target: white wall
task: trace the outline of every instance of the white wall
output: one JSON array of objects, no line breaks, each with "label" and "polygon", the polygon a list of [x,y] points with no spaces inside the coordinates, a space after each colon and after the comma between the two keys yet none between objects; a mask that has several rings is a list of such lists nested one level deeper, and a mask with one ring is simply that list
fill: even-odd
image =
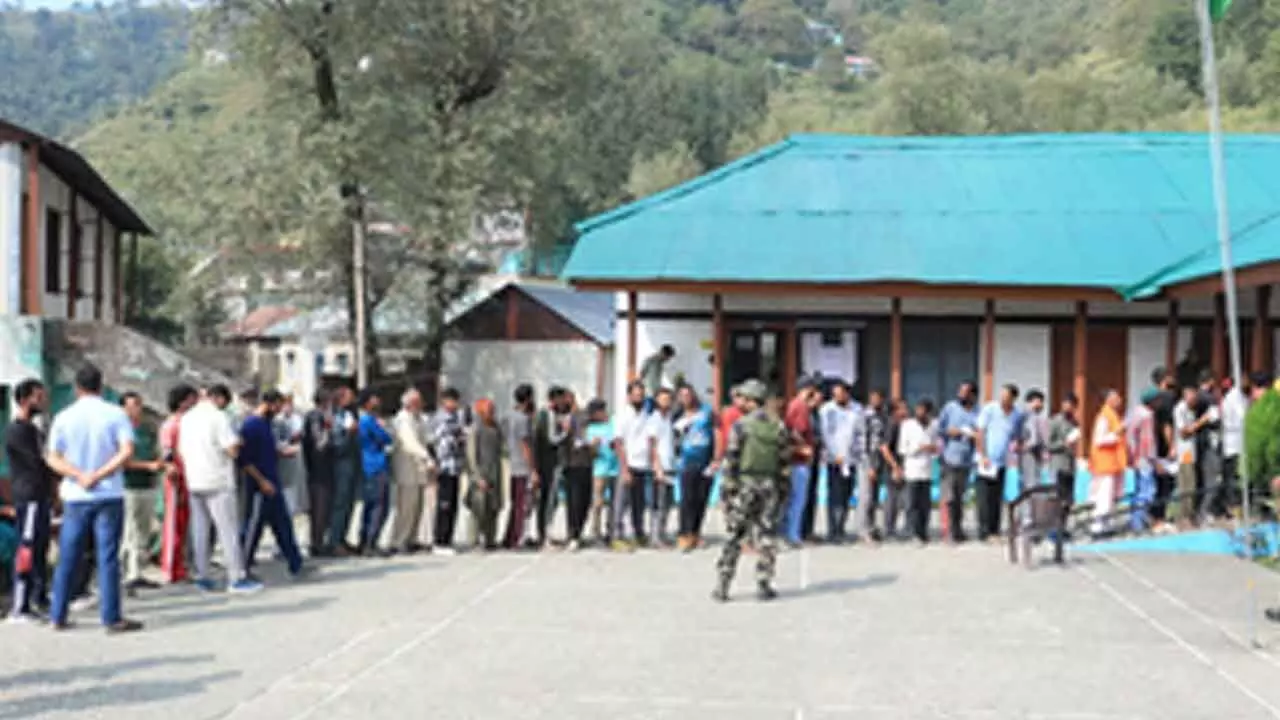
[{"label": "white wall", "polygon": [[540,403],[550,385],[561,385],[573,391],[582,405],[596,396],[599,365],[598,345],[583,341],[446,341],[440,386],[451,386],[459,390],[467,403],[485,396],[492,399],[501,412],[510,406],[515,388],[522,383],[532,383]]},{"label": "white wall", "polygon": [[[683,374],[688,382],[703,395],[711,393],[713,386],[713,369],[710,360],[714,342],[712,322],[709,318],[705,320],[690,319],[668,320],[637,320],[637,334],[636,371],[644,361],[664,344],[671,344],[678,354],[666,366],[665,382],[670,383],[677,374]],[[615,353],[614,388],[610,403],[615,406],[623,402],[627,380],[628,341],[627,323],[623,321],[615,324]]]},{"label": "white wall", "polygon": [[[999,388],[1008,383],[1016,384],[1023,395],[1031,389],[1039,389],[1047,395],[1050,391],[1052,371],[1051,358],[1051,328],[1046,325],[1018,324],[997,324],[995,328],[995,345],[994,374],[995,392],[992,396],[998,396]],[[985,343],[979,341],[979,371],[985,367]]]},{"label": "white wall", "polygon": [[[1130,404],[1138,402],[1142,391],[1151,385],[1150,376],[1153,369],[1166,364],[1165,346],[1167,335],[1165,327],[1130,327],[1128,333],[1128,370],[1127,387],[1124,391],[1126,402]],[[1191,328],[1180,328],[1178,333],[1176,358],[1180,360],[1191,346],[1193,334]]]},{"label": "white wall", "polygon": [[17,143],[0,143],[0,314],[15,315],[20,311],[20,301],[22,184],[24,158],[21,146]]}]

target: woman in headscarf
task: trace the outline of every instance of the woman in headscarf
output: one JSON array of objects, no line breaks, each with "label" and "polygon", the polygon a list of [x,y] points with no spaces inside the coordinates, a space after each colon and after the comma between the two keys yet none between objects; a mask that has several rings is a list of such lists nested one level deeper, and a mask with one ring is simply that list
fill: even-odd
[{"label": "woman in headscarf", "polygon": [[502,508],[502,475],[503,435],[495,416],[494,403],[485,397],[474,403],[474,422],[468,431],[467,452],[469,475],[466,504],[473,515],[478,542],[488,551],[497,548],[497,520]]}]

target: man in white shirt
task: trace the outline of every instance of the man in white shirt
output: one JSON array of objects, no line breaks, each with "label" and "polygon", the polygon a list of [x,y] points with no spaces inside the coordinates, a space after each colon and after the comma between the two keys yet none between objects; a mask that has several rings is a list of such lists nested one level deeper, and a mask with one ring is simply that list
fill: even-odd
[{"label": "man in white shirt", "polygon": [[1234,505],[1238,500],[1240,458],[1243,451],[1245,417],[1249,408],[1249,396],[1248,379],[1245,388],[1236,388],[1229,379],[1224,381],[1223,386],[1225,393],[1221,403],[1222,445],[1223,456],[1222,477],[1224,492],[1228,496],[1222,499],[1229,505]]},{"label": "man in white shirt", "polygon": [[191,532],[197,576],[195,583],[202,591],[214,591],[218,586],[209,576],[211,528],[215,530],[223,552],[228,575],[228,591],[234,593],[252,593],[262,589],[262,584],[247,577],[238,526],[235,459],[239,452],[241,442],[225,409],[232,399],[227,386],[216,385],[207,389],[197,404],[183,415],[179,428],[178,454],[183,460],[192,516]]},{"label": "man in white shirt", "polygon": [[1197,461],[1197,434],[1203,425],[1202,421],[1207,415],[1196,418],[1198,392],[1194,386],[1183,387],[1182,399],[1175,407],[1173,412],[1176,460],[1178,469],[1176,491],[1177,495],[1178,521],[1180,528],[1186,529],[1196,521]]},{"label": "man in white shirt", "polygon": [[822,407],[819,414],[822,450],[828,472],[828,519],[827,532],[829,541],[837,544],[845,541],[848,510],[858,471],[870,472],[870,467],[864,467],[866,451],[866,419],[862,406],[852,398],[848,386],[840,380],[832,389],[832,399]]},{"label": "man in white shirt", "polygon": [[624,551],[632,548],[632,544],[626,541],[622,521],[629,507],[633,542],[642,544],[646,542],[644,530],[646,488],[652,480],[654,449],[654,425],[649,422],[649,413],[645,411],[645,386],[642,382],[634,381],[628,385],[627,402],[619,409],[614,424],[614,442],[620,462],[621,487],[615,498],[614,509],[614,526],[616,530],[613,549]]},{"label": "man in white shirt", "polygon": [[[395,491],[395,511],[391,539],[392,551],[412,554],[425,548],[418,540],[428,485],[432,482],[435,466],[429,448],[427,421],[423,415],[423,401],[419,390],[410,389],[402,396],[401,409],[393,420],[394,441],[392,463]],[[433,506],[428,512],[434,512]]]},{"label": "man in white shirt", "polygon": [[932,417],[932,402],[926,399],[917,403],[913,417],[906,420],[900,426],[897,451],[902,458],[902,475],[908,491],[907,506],[908,524],[919,545],[927,544],[929,535],[928,523],[931,512],[931,500],[930,495],[934,457],[937,455],[939,444],[936,437],[937,432]]},{"label": "man in white shirt", "polygon": [[670,509],[674,502],[674,483],[678,476],[676,464],[673,394],[669,388],[661,388],[654,397],[654,408],[647,419],[650,425],[650,443],[652,455],[651,465],[654,475],[654,487],[652,495],[651,519],[652,525],[650,537],[660,547],[670,546],[666,530]]}]

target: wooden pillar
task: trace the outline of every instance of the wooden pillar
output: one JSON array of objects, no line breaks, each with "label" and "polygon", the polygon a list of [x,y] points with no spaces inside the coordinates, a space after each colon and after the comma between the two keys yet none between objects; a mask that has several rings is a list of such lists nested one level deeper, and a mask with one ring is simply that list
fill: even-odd
[{"label": "wooden pillar", "polygon": [[894,296],[891,300],[890,327],[890,391],[891,397],[897,399],[903,397],[903,356],[902,299]]},{"label": "wooden pillar", "polygon": [[982,392],[983,402],[991,402],[995,395],[995,380],[994,376],[995,360],[995,300],[987,300],[985,304],[985,310],[983,328],[983,349]]},{"label": "wooden pillar", "polygon": [[1270,318],[1271,286],[1263,285],[1256,288],[1256,307],[1253,330],[1251,367],[1253,371],[1272,371],[1272,332]]},{"label": "wooden pillar", "polygon": [[94,263],[93,274],[94,278],[93,303],[93,317],[97,322],[103,319],[104,300],[105,252],[105,225],[100,211],[96,217],[96,223],[94,245]]},{"label": "wooden pillar", "polygon": [[798,366],[798,337],[794,321],[787,322],[780,335],[780,339],[783,344],[782,350],[781,369],[782,382],[779,391],[787,398],[793,397],[797,391],[797,382],[799,373]]},{"label": "wooden pillar", "polygon": [[1087,371],[1088,344],[1087,325],[1087,302],[1081,301],[1076,304],[1073,345],[1073,391],[1077,398],[1079,415],[1078,420],[1082,433],[1082,439],[1078,446],[1078,453],[1083,458],[1086,454],[1088,444],[1084,438],[1088,435],[1088,429],[1091,421],[1087,411],[1093,404],[1088,396]]},{"label": "wooden pillar", "polygon": [[1214,297],[1214,304],[1211,337],[1211,368],[1215,378],[1222,379],[1227,373],[1226,341],[1227,329],[1226,331],[1225,303],[1224,296],[1218,292]]},{"label": "wooden pillar", "polygon": [[715,294],[712,299],[713,343],[712,356],[713,390],[714,396],[710,406],[718,409],[725,401],[725,391],[724,387],[726,346],[727,340],[724,326],[723,309],[723,297],[719,294]]},{"label": "wooden pillar", "polygon": [[518,337],[519,307],[516,289],[514,285],[509,285],[505,291],[505,338],[509,341],[513,341]]},{"label": "wooden pillar", "polygon": [[1178,362],[1179,305],[1178,301],[1174,300],[1169,303],[1166,328],[1164,369],[1166,373],[1174,373]]},{"label": "wooden pillar", "polygon": [[112,253],[113,303],[113,311],[112,320],[116,323],[124,324],[125,320],[123,313],[124,303],[124,294],[122,266],[124,234],[117,229],[112,248]]},{"label": "wooden pillar", "polygon": [[69,205],[69,238],[68,259],[69,269],[68,276],[66,317],[73,320],[76,318],[77,306],[81,291],[80,266],[82,231],[79,219],[78,197],[75,191],[71,189]]},{"label": "wooden pillar", "polygon": [[626,376],[629,382],[635,380],[637,376],[637,346],[638,338],[637,325],[638,295],[636,291],[628,291],[627,296],[627,337]]},{"label": "wooden pillar", "polygon": [[29,315],[41,315],[42,309],[43,275],[40,264],[40,249],[42,241],[43,209],[43,200],[41,194],[39,148],[37,143],[31,141],[26,148],[27,182],[25,215],[27,219],[24,236],[21,240],[21,272],[20,276],[21,296],[21,313]]}]

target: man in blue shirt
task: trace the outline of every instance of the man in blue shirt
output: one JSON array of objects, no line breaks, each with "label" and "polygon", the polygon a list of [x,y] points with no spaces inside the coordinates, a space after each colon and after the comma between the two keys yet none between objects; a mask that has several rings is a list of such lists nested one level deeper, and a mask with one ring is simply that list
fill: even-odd
[{"label": "man in blue shirt", "polygon": [[949,531],[952,542],[964,542],[963,521],[964,496],[972,467],[977,423],[977,418],[974,408],[976,400],[976,386],[971,380],[960,384],[956,397],[945,405],[939,416],[937,423],[938,434],[943,444],[941,459],[941,502],[946,511],[943,516],[944,528]]},{"label": "man in blue shirt", "polygon": [[262,394],[259,405],[245,419],[240,430],[242,442],[237,461],[248,483],[249,500],[246,521],[242,533],[246,571],[252,568],[257,548],[265,527],[270,527],[279,550],[284,556],[291,576],[297,578],[303,574],[303,561],[294,535],[292,521],[282,493],[282,486],[278,470],[278,446],[271,422],[283,404],[283,395],[273,390]]},{"label": "man in blue shirt", "polygon": [[59,561],[55,573],[51,620],[56,629],[67,629],[71,586],[85,544],[90,534],[94,537],[100,587],[100,611],[102,623],[110,633],[123,633],[141,630],[141,623],[122,617],[119,549],[123,527],[124,501],[124,465],[132,456],[134,449],[134,429],[123,409],[102,399],[103,381],[101,370],[86,364],[75,375],[76,401],[56,417],[50,430],[46,460],[50,468],[62,477],[59,491],[64,507],[63,523],[59,536]]},{"label": "man in blue shirt", "polygon": [[679,402],[684,411],[674,424],[680,440],[679,473],[681,489],[679,547],[686,552],[690,552],[700,544],[701,532],[715,471],[711,465],[715,444],[715,419],[711,407],[702,403],[693,387],[684,384],[679,390]]},{"label": "man in blue shirt", "polygon": [[975,443],[977,450],[977,470],[976,499],[978,519],[978,541],[999,540],[1004,484],[1007,466],[1016,463],[1018,453],[1017,440],[1021,435],[1023,413],[1015,406],[1020,392],[1016,385],[1008,384],[1002,388],[999,401],[986,404],[978,417]]},{"label": "man in blue shirt", "polygon": [[362,486],[362,513],[360,535],[361,540],[360,553],[388,557],[393,554],[376,546],[388,514],[390,482],[388,455],[394,440],[377,414],[380,404],[380,398],[372,389],[361,390],[358,400],[360,411],[358,430],[363,475]]}]

